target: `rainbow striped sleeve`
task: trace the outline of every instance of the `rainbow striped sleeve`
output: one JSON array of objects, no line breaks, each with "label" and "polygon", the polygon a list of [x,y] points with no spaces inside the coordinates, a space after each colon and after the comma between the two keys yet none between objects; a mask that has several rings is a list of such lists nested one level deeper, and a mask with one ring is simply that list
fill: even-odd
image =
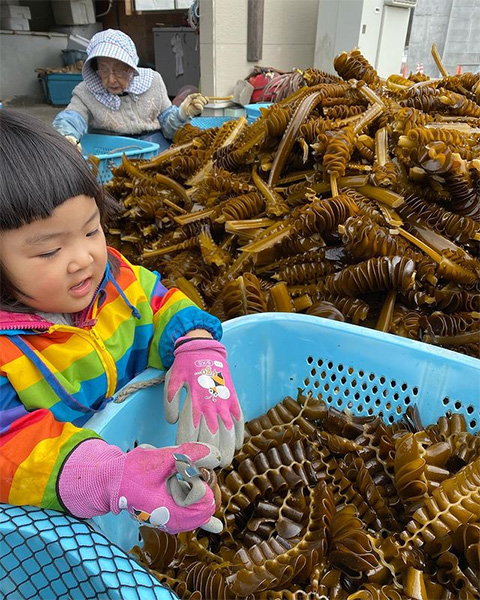
[{"label": "rainbow striped sleeve", "polygon": [[11,385],[7,382],[5,377],[0,377],[0,389],[2,406],[8,403],[8,408],[2,412],[0,443],[0,501],[16,505],[30,505],[57,510],[64,510],[58,496],[56,484],[62,464],[71,451],[81,442],[86,439],[100,437],[94,431],[78,428],[71,424],[57,421],[49,410],[43,409],[27,412],[16,395]]},{"label": "rainbow striped sleeve", "polygon": [[138,266],[131,265],[137,277],[150,300],[150,305],[153,311],[153,320],[154,332],[149,353],[148,365],[163,370],[169,368],[173,362],[174,356],[174,346],[177,339],[193,329],[204,329],[210,332],[215,339],[220,339],[222,335],[222,329],[220,321],[215,317],[202,310],[180,290],[173,288],[169,290],[161,283],[159,274]]}]

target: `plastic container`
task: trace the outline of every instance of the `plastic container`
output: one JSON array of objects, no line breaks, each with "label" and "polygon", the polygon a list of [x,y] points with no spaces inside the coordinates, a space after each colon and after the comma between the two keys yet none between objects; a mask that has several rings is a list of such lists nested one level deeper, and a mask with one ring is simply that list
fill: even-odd
[{"label": "plastic container", "polygon": [[253,104],[245,105],[245,109],[247,117],[249,120],[255,120],[262,115],[261,114],[260,108],[265,108],[269,107],[273,103],[255,103]]},{"label": "plastic container", "polygon": [[87,134],[81,139],[82,153],[86,159],[90,155],[95,155],[99,160],[97,179],[102,183],[108,182],[112,177],[111,168],[117,166],[121,163],[123,154],[130,158],[141,158],[148,159],[158,155],[160,147],[159,144],[142,140],[122,136],[91,134]]},{"label": "plastic container", "polygon": [[6,18],[22,19],[31,20],[31,11],[29,7],[25,6],[20,6],[13,4],[7,4],[2,2],[0,6],[0,15],[1,19]]},{"label": "plastic container", "polygon": [[80,73],[53,73],[40,76],[40,79],[42,83],[47,101],[54,106],[65,106],[69,104],[71,100],[73,89],[84,79]]},{"label": "plastic container", "polygon": [[87,55],[86,51],[77,49],[63,49],[62,52],[62,58],[64,66],[67,66],[75,63],[79,60],[85,60]]},{"label": "plastic container", "polygon": [[[225,323],[223,340],[227,347],[232,375],[246,419],[254,418],[288,395],[295,395],[298,386],[322,394],[325,401],[340,409],[350,409],[355,415],[382,414],[388,422],[394,422],[409,404],[417,404],[423,423],[431,423],[448,410],[464,414],[471,432],[479,430],[480,416],[478,393],[480,386],[480,360],[406,339],[356,326],[306,315],[265,313],[231,320]],[[174,597],[153,594],[170,594],[158,584],[146,591],[151,581],[137,564],[133,573],[131,563],[120,555],[117,546],[105,547],[106,538],[128,551],[138,540],[138,526],[126,513],[95,518],[94,524],[103,534],[85,531],[87,525],[50,511],[3,505],[3,524],[0,517],[0,532],[5,535],[7,549],[0,561],[0,569],[5,569],[7,581],[24,579],[23,586],[40,586],[41,577],[58,582],[46,567],[59,561],[50,557],[61,556],[82,595],[53,596],[57,598],[89,598],[102,597],[86,594],[87,585],[106,585],[115,580],[106,597],[121,600]],[[127,450],[141,443],[165,446],[174,443],[175,427],[164,421],[161,385],[135,392],[121,404],[110,403],[100,414],[94,416],[86,425],[100,433],[105,440]],[[24,540],[37,528],[35,554]],[[72,575],[75,565],[88,566],[85,582],[79,581],[79,569]],[[125,583],[118,596],[115,575],[120,567]],[[51,528],[48,551],[40,546],[49,523]],[[143,380],[159,375],[157,371],[147,370],[136,379]],[[38,574],[32,570],[40,559],[44,565]],[[32,564],[30,577],[25,578],[25,570],[28,564]],[[12,540],[18,539],[16,551],[11,552]],[[97,564],[101,564],[100,575],[92,577],[98,571]],[[32,597],[49,598],[38,593]],[[138,590],[131,584],[138,580]],[[41,527],[43,538],[38,532],[40,521]],[[78,527],[73,537],[72,526]],[[89,553],[89,562],[82,558]]]},{"label": "plastic container", "polygon": [[[227,347],[232,375],[246,420],[264,413],[287,395],[295,396],[298,386],[324,396],[324,400],[339,409],[348,409],[359,415],[382,414],[388,423],[396,420],[409,404],[416,404],[425,424],[434,422],[449,409],[465,415],[471,432],[480,428],[480,408],[478,400],[480,385],[480,360],[396,336],[313,316],[276,313],[265,313],[234,319],[225,323],[223,341]],[[151,388],[135,394],[135,400],[121,404],[111,404],[89,421],[89,425],[106,439],[126,450],[133,447],[134,442],[167,445],[174,443],[175,429],[165,423],[161,401],[163,390]],[[121,514],[117,517],[109,515],[96,520],[101,530],[123,548],[131,548],[136,541],[129,516]],[[159,374],[151,371],[139,377],[143,379]],[[142,423],[137,417],[142,414]]]},{"label": "plastic container", "polygon": [[236,118],[232,116],[214,116],[210,117],[195,117],[190,120],[192,125],[201,129],[205,129],[222,126],[225,122]]},{"label": "plastic container", "polygon": [[56,25],[83,25],[95,23],[95,9],[93,0],[52,0],[51,5]]}]

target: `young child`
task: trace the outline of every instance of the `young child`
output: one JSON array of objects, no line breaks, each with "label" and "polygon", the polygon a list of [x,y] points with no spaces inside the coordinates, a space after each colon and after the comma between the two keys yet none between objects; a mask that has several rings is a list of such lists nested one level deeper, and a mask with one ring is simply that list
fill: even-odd
[{"label": "young child", "polygon": [[[63,511],[83,519],[127,509],[133,517],[173,533],[203,527],[218,530],[212,489],[197,477],[189,493],[176,477],[175,453],[183,454],[197,466],[211,468],[229,463],[243,439],[243,417],[231,379],[224,346],[218,341],[222,334],[219,320],[204,312],[178,290],[164,288],[158,274],[130,264],[121,254],[107,247],[101,224],[114,203],[106,196],[78,151],[50,126],[13,110],[0,110],[0,419],[0,501],[18,505],[28,504]],[[177,447],[157,449],[140,447],[125,453],[82,426],[93,415],[103,409],[117,391],[148,366],[168,370],[164,398],[166,418],[172,423],[178,420],[181,389],[187,390],[177,432]],[[206,378],[218,383],[205,390]]]}]

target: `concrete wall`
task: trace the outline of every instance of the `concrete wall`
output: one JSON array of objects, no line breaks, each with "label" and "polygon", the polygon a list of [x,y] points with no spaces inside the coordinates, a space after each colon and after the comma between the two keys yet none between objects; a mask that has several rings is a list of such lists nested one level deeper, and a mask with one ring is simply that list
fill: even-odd
[{"label": "concrete wall", "polygon": [[462,65],[462,71],[470,71],[476,72],[480,67],[480,0],[417,0],[412,26],[407,61],[407,70],[416,71],[417,64],[424,63],[424,72],[431,76],[437,77],[440,75],[431,55],[431,43],[436,42],[444,66],[450,74],[454,74],[458,65]]},{"label": "concrete wall", "polygon": [[231,93],[237,80],[245,78],[250,72],[255,64],[274,67],[281,70],[291,70],[295,68],[305,68],[313,66],[318,6],[318,0],[265,0],[263,47],[263,59],[255,63],[247,62],[247,34],[248,4],[247,0],[200,0],[200,48],[201,86],[202,92],[208,95],[227,95]]},{"label": "concrete wall", "polygon": [[20,31],[14,32],[0,31],[0,97],[4,102],[17,97],[29,96],[32,100],[44,101],[44,96],[40,82],[34,69],[41,67],[63,67],[61,50],[65,49],[67,45],[67,34],[27,32]]},{"label": "concrete wall", "polygon": [[462,66],[462,72],[469,71],[477,72],[480,68],[480,0],[453,0],[453,4],[450,18],[448,31],[443,55],[442,55],[444,66],[449,73],[455,73],[457,65]]}]

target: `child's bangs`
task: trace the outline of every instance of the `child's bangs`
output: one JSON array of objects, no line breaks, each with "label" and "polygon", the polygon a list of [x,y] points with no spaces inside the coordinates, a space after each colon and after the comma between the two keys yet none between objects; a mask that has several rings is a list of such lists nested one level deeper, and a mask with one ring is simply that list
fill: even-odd
[{"label": "child's bangs", "polygon": [[[49,217],[57,207],[70,198],[83,195],[95,198],[103,218],[107,210],[108,199],[104,197],[103,191],[86,162],[77,149],[49,126],[35,119],[4,109],[5,115],[0,114],[1,127],[0,174],[0,230],[11,230],[40,219]],[[35,124],[35,128],[27,126]]]},{"label": "child's bangs", "polygon": [[[74,160],[67,153],[55,152],[56,148],[48,148],[45,154],[34,150],[25,154],[20,150],[16,158],[7,166],[2,160],[1,209],[0,221],[2,230],[6,230],[18,228],[33,221],[49,217],[55,208],[70,198],[82,195],[97,198],[101,192],[98,185],[81,156]],[[22,166],[21,161],[22,155],[30,157]],[[84,162],[78,166],[78,159]]]}]

